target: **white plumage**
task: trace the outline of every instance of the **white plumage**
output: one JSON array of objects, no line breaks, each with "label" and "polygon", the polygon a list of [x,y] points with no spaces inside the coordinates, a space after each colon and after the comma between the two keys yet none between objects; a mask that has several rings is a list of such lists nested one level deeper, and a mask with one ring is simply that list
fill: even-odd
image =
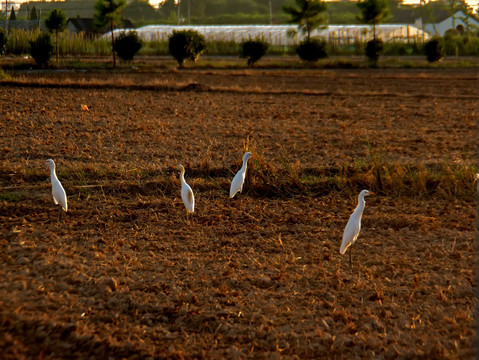
[{"label": "white plumage", "polygon": [[65,191],[62,185],[58,179],[56,174],[54,161],[51,159],[49,159],[46,161],[50,168],[51,174],[52,193],[54,202],[56,204],[60,204],[61,207],[66,213],[68,209],[67,200],[67,199]]},{"label": "white plumage", "polygon": [[[358,197],[358,204],[355,210],[351,215],[347,224],[344,231],[341,245],[340,250],[340,254],[344,254],[348,248],[353,245],[356,241],[359,235],[361,227],[361,219],[365,206],[365,196],[372,195],[373,193],[367,190],[362,190]],[[350,251],[350,267],[351,265],[351,249]]]},{"label": "white plumage", "polygon": [[246,152],[243,156],[243,163],[241,168],[238,172],[234,177],[231,184],[230,191],[230,198],[233,198],[238,192],[242,192],[243,187],[245,179],[247,167],[247,163],[248,159],[252,156],[250,152]]},{"label": "white plumage", "polygon": [[184,204],[186,208],[189,213],[193,213],[194,211],[195,201],[193,192],[191,188],[186,182],[184,177],[185,171],[184,167],[181,165],[179,165],[180,173],[180,177],[182,185],[181,192],[181,196]]}]

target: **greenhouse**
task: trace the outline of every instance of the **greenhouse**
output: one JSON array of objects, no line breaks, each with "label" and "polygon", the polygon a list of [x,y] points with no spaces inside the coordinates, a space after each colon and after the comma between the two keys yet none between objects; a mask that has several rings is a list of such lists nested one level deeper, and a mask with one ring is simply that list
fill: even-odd
[{"label": "greenhouse", "polygon": [[[294,45],[302,40],[303,36],[299,33],[296,25],[200,25],[188,26],[166,25],[149,25],[136,29],[138,36],[145,41],[162,41],[167,40],[168,36],[175,30],[194,30],[205,36],[207,41],[229,41],[240,42],[245,40],[261,38],[272,45],[283,46]],[[364,42],[373,38],[373,32],[371,26],[367,25],[331,25],[326,28],[313,31],[312,36],[321,37],[337,45],[347,45],[356,42]],[[376,25],[376,36],[386,42],[423,42],[429,39],[429,35],[425,32],[411,25]],[[122,29],[116,29],[115,34],[124,30]]]}]

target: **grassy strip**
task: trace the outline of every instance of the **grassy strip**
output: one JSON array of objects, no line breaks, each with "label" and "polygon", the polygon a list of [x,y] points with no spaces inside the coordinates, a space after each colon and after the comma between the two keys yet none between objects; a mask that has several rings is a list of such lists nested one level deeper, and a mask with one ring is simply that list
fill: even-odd
[{"label": "grassy strip", "polygon": [[[332,56],[313,62],[302,62],[298,56],[287,54],[275,54],[264,57],[254,65],[256,70],[269,70],[282,69],[299,70],[308,69],[312,70],[331,69],[368,69],[370,65],[366,57],[362,55],[358,56],[347,56],[343,55],[337,56]],[[473,69],[479,67],[479,57],[448,57],[439,62],[429,63],[424,56],[381,56],[376,68],[391,69]],[[103,71],[109,71],[113,70],[112,58],[109,53],[101,52],[97,54],[93,52],[88,54],[63,54],[57,63],[54,58],[49,64],[48,69]],[[144,71],[153,72],[160,70],[173,70],[178,68],[177,62],[168,54],[157,55],[153,54],[140,54],[131,62],[117,61],[115,72],[131,71],[138,72]],[[232,70],[251,69],[247,64],[246,60],[234,55],[204,55],[194,62],[187,61],[184,69],[201,70]],[[1,58],[0,66],[11,71],[39,69],[34,60],[29,57],[18,57]]]},{"label": "grassy strip", "polygon": [[[369,189],[380,195],[392,196],[427,197],[433,196],[445,199],[461,198],[473,200],[475,188],[473,184],[477,170],[474,166],[444,164],[429,166],[380,162],[374,163],[359,162],[355,164],[343,164],[333,168],[313,169],[301,169],[282,160],[281,166],[275,167],[257,157],[251,161],[245,184],[245,191],[249,196],[267,198],[288,198],[298,196],[320,196],[334,193],[352,195],[363,189]],[[177,195],[179,184],[176,168],[161,171],[150,169],[146,170],[136,169],[127,172],[123,170],[89,166],[79,169],[63,169],[57,174],[71,194],[71,191],[86,194],[101,192],[106,194]],[[218,191],[227,193],[234,169],[225,169],[191,168],[189,172],[189,181],[196,192]],[[21,201],[24,197],[23,192],[28,189],[28,183],[35,184],[40,180],[45,181],[48,176],[26,171],[15,176],[18,185],[4,188],[0,200],[10,202]],[[37,188],[38,184],[31,187]]]},{"label": "grassy strip", "polygon": [[[209,86],[195,82],[187,83],[177,83],[173,84],[166,82],[153,82],[149,84],[136,84],[131,81],[125,79],[120,81],[116,80],[112,81],[96,80],[88,82],[75,80],[67,78],[60,81],[46,78],[13,80],[9,77],[5,77],[2,81],[2,74],[0,71],[0,85],[4,86],[13,87],[48,88],[70,88],[75,87],[75,89],[117,89],[143,91],[168,92],[206,92],[227,93],[250,94],[291,95],[324,96],[342,96],[345,94],[340,90],[335,92],[316,90],[287,90],[283,89],[279,90],[265,90],[257,87],[253,88],[247,88],[236,86],[231,87],[219,86]],[[422,98],[422,95],[396,92],[392,93],[372,91],[367,92],[349,93],[347,94],[359,97],[379,96],[386,97],[418,97]],[[468,99],[474,100],[479,97],[469,94],[463,95],[454,95],[453,98]],[[438,95],[437,98],[451,98],[451,96],[445,95]]]}]

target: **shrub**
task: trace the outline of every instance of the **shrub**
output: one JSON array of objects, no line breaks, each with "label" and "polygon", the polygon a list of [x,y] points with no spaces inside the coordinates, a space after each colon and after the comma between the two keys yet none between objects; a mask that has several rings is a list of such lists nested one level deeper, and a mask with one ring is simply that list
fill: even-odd
[{"label": "shrub", "polygon": [[475,56],[479,55],[479,38],[472,35],[469,33],[462,35],[454,35],[446,34],[442,40],[441,44],[443,45],[444,55],[467,56]]},{"label": "shrub", "polygon": [[241,48],[240,57],[247,58],[247,65],[253,67],[256,62],[262,58],[265,54],[269,46],[268,43],[261,40],[248,40],[250,41],[245,41],[241,43]]},{"label": "shrub", "polygon": [[122,61],[131,61],[138,52],[142,48],[143,44],[141,40],[138,36],[136,31],[127,31],[129,32],[122,31],[117,38],[114,43],[114,50]]},{"label": "shrub", "polygon": [[180,67],[182,67],[185,60],[197,61],[196,60],[203,51],[204,51],[206,42],[204,36],[193,30],[184,30],[180,31],[173,31],[169,37],[168,46],[170,54],[176,59]]},{"label": "shrub", "polygon": [[6,32],[2,29],[0,29],[0,56],[5,54],[6,50],[7,40],[7,36]]},{"label": "shrub", "polygon": [[382,53],[383,55],[396,56],[422,55],[423,54],[422,50],[422,46],[418,46],[418,43],[415,42],[411,43],[392,42],[385,44],[384,49]]},{"label": "shrub", "polygon": [[302,41],[296,48],[296,52],[303,61],[314,62],[322,58],[327,57],[327,44],[325,40],[316,38],[310,38],[312,39]]},{"label": "shrub", "polygon": [[444,56],[444,50],[442,45],[440,39],[436,38],[434,38],[427,41],[424,47],[424,49],[428,62],[433,62],[440,61]]},{"label": "shrub", "polygon": [[54,47],[52,43],[50,35],[47,33],[42,33],[34,40],[30,41],[30,54],[37,64],[42,67],[48,65],[54,51]]},{"label": "shrub", "polygon": [[366,57],[370,60],[370,62],[376,65],[380,55],[384,48],[384,42],[380,39],[374,39],[367,42],[366,45],[365,53]]},{"label": "shrub", "polygon": [[55,39],[56,57],[58,63],[59,56],[58,37],[58,33],[63,31],[66,27],[67,19],[65,14],[63,10],[59,9],[53,9],[50,13],[48,17],[45,21],[45,24],[49,31],[55,33]]}]

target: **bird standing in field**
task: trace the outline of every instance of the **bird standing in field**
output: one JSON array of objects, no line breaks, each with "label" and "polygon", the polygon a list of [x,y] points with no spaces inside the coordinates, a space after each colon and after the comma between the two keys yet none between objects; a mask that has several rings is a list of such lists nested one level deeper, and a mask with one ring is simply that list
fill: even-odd
[{"label": "bird standing in field", "polygon": [[60,204],[61,208],[60,207],[59,221],[62,215],[62,210],[66,212],[68,211],[67,199],[65,191],[62,185],[58,179],[56,174],[54,161],[52,159],[48,159],[46,162],[50,168],[51,174],[52,193],[54,202],[56,204]]},{"label": "bird standing in field", "polygon": [[185,168],[181,165],[179,165],[180,173],[180,178],[182,185],[181,192],[181,196],[184,204],[189,214],[194,212],[195,201],[193,192],[191,188],[186,182],[184,176],[185,172]]},{"label": "bird standing in field", "polygon": [[252,156],[250,152],[246,152],[243,156],[243,163],[241,168],[238,172],[234,177],[231,184],[230,191],[230,198],[233,198],[238,192],[242,192],[242,189],[244,184],[246,173],[247,167],[247,163],[248,159]]},{"label": "bird standing in field", "polygon": [[[341,245],[340,250],[341,255],[345,253],[347,249],[355,243],[357,239],[360,232],[361,226],[361,219],[365,206],[365,202],[364,197],[370,195],[375,194],[367,190],[362,190],[358,197],[358,205],[354,211],[351,215],[347,224],[344,231]],[[349,267],[351,268],[352,257],[352,253],[351,248],[349,254]]]}]

